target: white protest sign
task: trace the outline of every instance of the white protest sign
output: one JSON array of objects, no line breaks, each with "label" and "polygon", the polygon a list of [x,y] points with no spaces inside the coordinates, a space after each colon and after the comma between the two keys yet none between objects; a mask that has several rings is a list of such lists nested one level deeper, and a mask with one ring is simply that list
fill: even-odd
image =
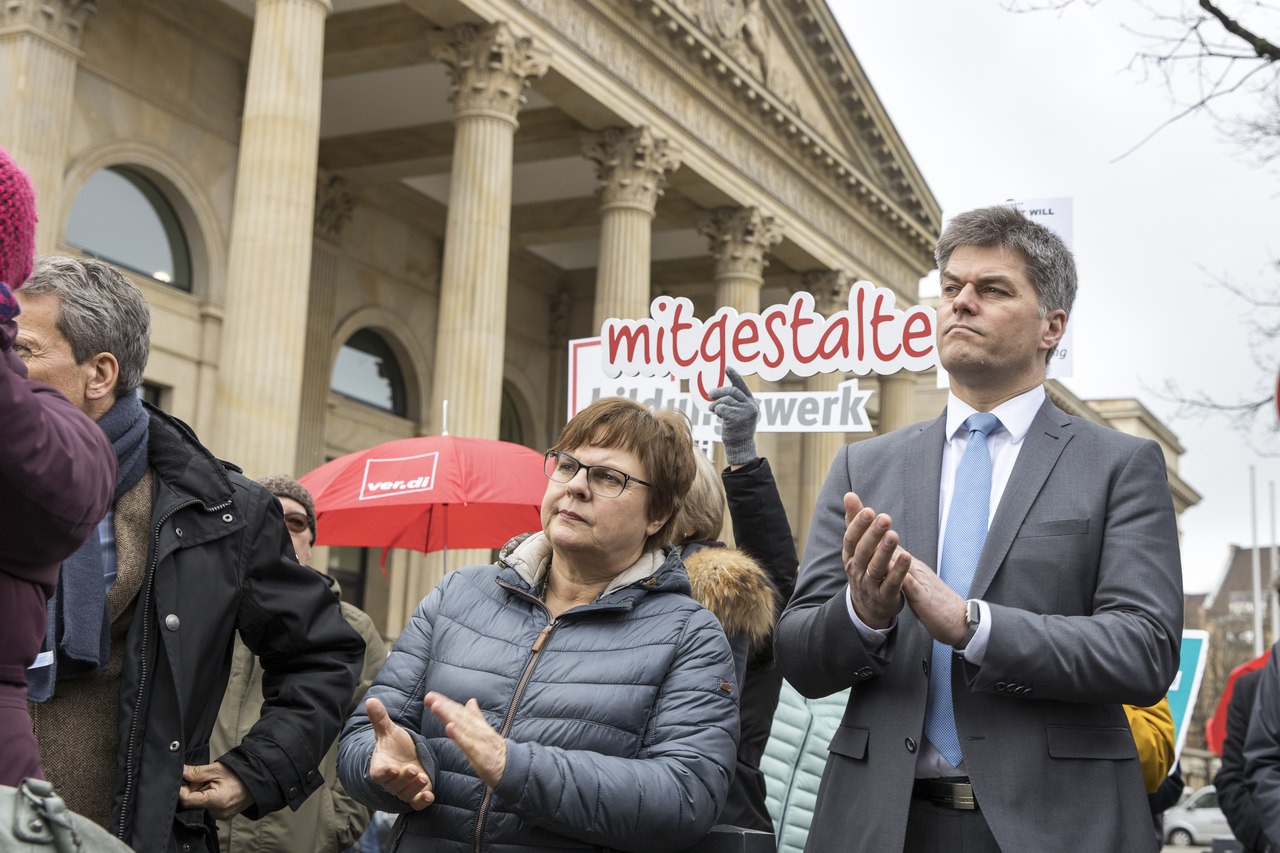
[{"label": "white protest sign", "polygon": [[840,372],[890,374],[903,370],[924,371],[936,366],[934,308],[920,304],[898,311],[894,292],[861,280],[851,287],[846,308],[826,316],[816,311],[813,294],[797,291],[786,304],[769,306],[758,313],[741,313],[730,307],[721,307],[706,322],[694,316],[692,301],[683,297],[659,296],[651,302],[650,317],[638,320],[606,319],[601,329],[605,376],[670,376],[689,381],[701,396],[726,383],[725,367],[734,366],[741,375],[757,374],[771,382],[792,375],[806,377],[819,373]]},{"label": "white protest sign", "polygon": [[[568,414],[570,418],[595,399],[607,396],[625,396],[649,406],[681,409],[688,415],[693,426],[695,441],[705,448],[720,439],[720,423],[701,396],[682,389],[682,382],[669,374],[659,377],[650,376],[608,377],[605,370],[603,338],[574,339],[569,345],[569,381]],[[757,432],[870,432],[871,428],[865,407],[872,391],[859,390],[857,380],[846,380],[830,391],[760,392],[754,394],[761,411]]]}]

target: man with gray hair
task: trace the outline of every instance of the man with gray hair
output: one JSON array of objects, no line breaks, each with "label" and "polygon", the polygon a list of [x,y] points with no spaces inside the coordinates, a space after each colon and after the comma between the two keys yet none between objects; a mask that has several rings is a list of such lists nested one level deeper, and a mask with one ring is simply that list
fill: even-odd
[{"label": "man with gray hair", "polygon": [[[297,808],[322,782],[318,764],[342,723],[362,661],[364,642],[344,621],[336,598],[318,574],[297,564],[276,497],[207,451],[185,424],[142,402],[137,394],[149,352],[150,313],[142,294],[113,267],[99,260],[43,258],[18,298],[22,308],[14,347],[32,378],[54,386],[102,427],[116,452],[118,471],[112,508],[85,545],[63,564],[42,654],[29,672],[32,718],[48,777],[71,808],[106,827],[137,851],[217,850],[215,820],[243,813],[257,817],[288,805]],[[227,679],[233,640],[237,634],[262,662],[266,700],[260,720],[239,743],[210,763],[209,737]]]},{"label": "man with gray hair", "polygon": [[1060,238],[1008,206],[970,211],[951,219],[936,248],[941,284],[936,333],[941,364],[949,373],[950,395],[942,417],[847,446],[838,454],[817,501],[797,588],[778,625],[775,649],[787,680],[811,699],[851,689],[817,797],[807,849],[986,852],[1063,849],[1130,851],[1155,849],[1137,750],[1122,705],[1152,705],[1165,694],[1177,670],[1182,626],[1182,583],[1175,518],[1160,445],[1063,413],[1046,396],[1046,364],[1063,335],[1076,290],[1075,262]]}]

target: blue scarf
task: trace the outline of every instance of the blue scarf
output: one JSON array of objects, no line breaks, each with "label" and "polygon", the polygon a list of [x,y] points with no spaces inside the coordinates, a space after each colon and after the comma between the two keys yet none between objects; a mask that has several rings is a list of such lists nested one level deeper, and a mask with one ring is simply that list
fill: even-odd
[{"label": "blue scarf", "polygon": [[[29,699],[43,704],[53,697],[57,680],[82,676],[103,671],[108,663],[110,648],[110,628],[101,541],[96,528],[81,547],[63,563],[57,589],[47,604],[47,630],[38,664],[28,671]],[[98,423],[111,441],[118,461],[118,471],[113,504],[142,478],[146,469],[149,416],[136,393],[119,398]]]}]

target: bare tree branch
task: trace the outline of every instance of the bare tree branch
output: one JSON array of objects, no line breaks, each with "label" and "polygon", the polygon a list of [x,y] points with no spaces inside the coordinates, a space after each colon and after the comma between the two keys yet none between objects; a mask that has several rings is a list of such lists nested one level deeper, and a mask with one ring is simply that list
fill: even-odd
[{"label": "bare tree branch", "polygon": [[1217,5],[1209,0],[1199,0],[1199,6],[1219,21],[1225,30],[1250,45],[1258,57],[1270,62],[1280,61],[1280,48],[1241,25],[1234,19],[1225,14]]}]

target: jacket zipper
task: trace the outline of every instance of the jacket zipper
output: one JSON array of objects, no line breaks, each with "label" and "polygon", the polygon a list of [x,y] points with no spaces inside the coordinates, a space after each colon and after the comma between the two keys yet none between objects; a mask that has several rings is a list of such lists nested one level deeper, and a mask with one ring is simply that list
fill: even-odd
[{"label": "jacket zipper", "polygon": [[[541,631],[532,645],[530,657],[516,686],[499,734],[505,738],[509,733],[514,721],[515,713],[539,656],[550,635],[559,622],[558,618],[553,618]],[[474,847],[475,853],[482,853],[482,839],[484,826],[494,790],[487,787],[478,812]]]},{"label": "jacket zipper", "polygon": [[[119,811],[120,818],[116,835],[121,841],[125,840],[126,823],[134,787],[139,719],[139,710],[143,705],[147,687],[148,673],[149,647],[152,633],[151,600],[159,557],[159,544],[161,530],[166,522],[182,509],[201,503],[193,499],[173,507],[159,519],[153,531],[152,560],[148,569],[144,591],[134,618],[141,615],[143,619],[139,677],[136,703],[132,716],[126,751],[125,788]],[[215,512],[231,506],[233,502],[229,500],[209,508],[208,512]]]}]

